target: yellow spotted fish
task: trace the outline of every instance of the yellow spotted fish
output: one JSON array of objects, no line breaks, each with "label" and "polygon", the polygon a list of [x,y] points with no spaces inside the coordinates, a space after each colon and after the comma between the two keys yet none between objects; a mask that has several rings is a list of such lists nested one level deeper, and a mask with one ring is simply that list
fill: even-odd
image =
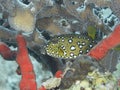
[{"label": "yellow spotted fish", "polygon": [[45,48],[47,54],[54,57],[58,58],[71,59],[75,58],[81,55],[81,54],[85,54],[89,52],[89,51],[93,46],[95,41],[93,41],[93,39],[88,36],[84,35],[74,34],[62,34],[64,35],[55,36],[50,39]]}]

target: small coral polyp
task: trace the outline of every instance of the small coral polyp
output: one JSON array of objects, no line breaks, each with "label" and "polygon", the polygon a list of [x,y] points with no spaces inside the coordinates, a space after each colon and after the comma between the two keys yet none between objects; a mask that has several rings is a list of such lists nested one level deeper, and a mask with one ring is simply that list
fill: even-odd
[{"label": "small coral polyp", "polygon": [[13,16],[9,16],[8,21],[11,27],[18,31],[23,31],[25,33],[30,33],[34,30],[36,18],[35,17],[32,13],[28,7],[22,8],[23,7],[19,8],[16,8],[16,15],[12,17]]}]

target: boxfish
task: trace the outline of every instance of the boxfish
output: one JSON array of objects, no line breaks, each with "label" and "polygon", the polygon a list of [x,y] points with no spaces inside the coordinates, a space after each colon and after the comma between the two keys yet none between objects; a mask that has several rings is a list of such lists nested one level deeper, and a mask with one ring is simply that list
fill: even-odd
[{"label": "boxfish", "polygon": [[91,48],[96,44],[95,41],[96,40],[94,40],[90,37],[86,35],[76,34],[63,34],[61,35],[56,35],[54,36],[50,39],[45,47],[46,53],[50,56],[58,58],[69,59],[73,59],[77,58],[77,57],[88,53]]}]

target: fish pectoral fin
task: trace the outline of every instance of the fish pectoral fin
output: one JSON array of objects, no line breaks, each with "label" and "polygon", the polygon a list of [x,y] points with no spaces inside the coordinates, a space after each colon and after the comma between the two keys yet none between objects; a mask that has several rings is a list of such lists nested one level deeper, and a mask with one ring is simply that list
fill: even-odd
[{"label": "fish pectoral fin", "polygon": [[58,51],[60,56],[63,56],[64,54],[64,50],[60,47],[59,46]]}]

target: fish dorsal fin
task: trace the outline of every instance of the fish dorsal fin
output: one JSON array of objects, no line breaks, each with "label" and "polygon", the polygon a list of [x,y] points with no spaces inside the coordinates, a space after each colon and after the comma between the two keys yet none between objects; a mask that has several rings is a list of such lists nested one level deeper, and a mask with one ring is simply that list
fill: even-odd
[{"label": "fish dorsal fin", "polygon": [[94,40],[97,32],[96,28],[93,26],[88,26],[87,29],[88,36],[92,38]]}]

